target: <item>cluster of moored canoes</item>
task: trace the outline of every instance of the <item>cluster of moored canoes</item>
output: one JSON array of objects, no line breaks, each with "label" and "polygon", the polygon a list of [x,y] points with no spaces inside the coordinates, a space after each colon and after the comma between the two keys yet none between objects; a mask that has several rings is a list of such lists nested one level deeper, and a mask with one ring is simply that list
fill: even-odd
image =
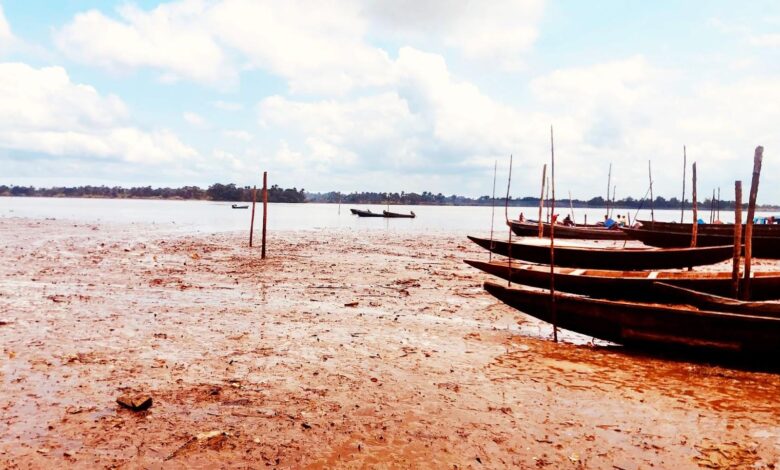
[{"label": "cluster of moored canoes", "polygon": [[384,210],[380,213],[372,212],[370,209],[362,210],[352,208],[350,209],[351,213],[360,217],[373,217],[396,218],[415,218],[416,216],[414,212],[412,211],[408,214],[392,212]]},{"label": "cluster of moored canoes", "polygon": [[[594,240],[639,240],[649,248],[595,248],[541,244],[522,237],[549,237],[551,225],[525,221],[508,221],[511,231],[522,238],[515,242],[469,237],[476,244],[506,259],[486,261],[466,260],[469,265],[510,282],[485,282],[484,287],[487,292],[522,312],[574,332],[624,345],[664,346],[735,351],[751,354],[780,353],[780,272],[753,272],[748,279],[733,276],[729,266],[722,271],[695,271],[694,267],[718,263],[735,257],[734,224],[697,224],[696,247],[691,247],[692,225],[644,221],[632,228],[607,229],[602,226],[567,226],[556,224],[553,232],[554,238]],[[780,225],[755,225],[752,230],[752,257],[780,259]],[[735,300],[735,288],[739,295],[747,299]]]}]

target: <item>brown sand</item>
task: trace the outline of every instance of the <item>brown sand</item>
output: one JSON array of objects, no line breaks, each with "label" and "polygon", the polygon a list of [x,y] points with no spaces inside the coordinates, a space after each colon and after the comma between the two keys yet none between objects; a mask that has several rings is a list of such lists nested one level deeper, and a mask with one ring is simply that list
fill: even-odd
[{"label": "brown sand", "polygon": [[[107,467],[146,468],[280,467],[285,468],[609,468],[772,467],[780,463],[780,375],[645,357],[591,344],[551,343],[549,328],[495,301],[480,289],[485,276],[462,263],[462,258],[487,256],[461,236],[424,236],[383,232],[315,231],[270,234],[269,260],[259,260],[259,249],[247,250],[242,234],[171,238],[145,228],[0,218],[0,468]],[[154,403],[147,411],[135,412],[118,406],[117,396],[149,393]]]}]

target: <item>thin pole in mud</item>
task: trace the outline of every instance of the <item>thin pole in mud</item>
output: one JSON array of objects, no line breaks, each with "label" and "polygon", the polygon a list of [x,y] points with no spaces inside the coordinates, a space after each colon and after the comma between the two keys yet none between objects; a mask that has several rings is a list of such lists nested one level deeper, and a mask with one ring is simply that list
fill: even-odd
[{"label": "thin pole in mud", "polygon": [[253,247],[253,241],[254,221],[255,215],[256,195],[257,193],[255,184],[252,191],[252,208],[250,225],[249,244],[249,248]]},{"label": "thin pole in mud", "polygon": [[691,237],[690,247],[697,247],[698,224],[697,191],[697,180],[696,161],[692,165],[692,209],[693,217]]},{"label": "thin pole in mud", "polygon": [[763,155],[763,147],[759,146],[755,148],[754,159],[754,164],[748,204],[748,211],[745,232],[745,256],[744,285],[741,295],[744,300],[751,298],[751,288],[750,284],[752,252],[752,236],[756,202]]},{"label": "thin pole in mud", "polygon": [[720,220],[720,203],[721,199],[720,188],[719,186],[717,189],[717,196],[716,215],[716,220]]},{"label": "thin pole in mud", "polygon": [[552,197],[550,203],[551,207],[550,240],[550,300],[551,316],[553,327],[553,340],[557,342],[557,312],[555,298],[554,269],[554,241],[555,213],[555,201],[554,154],[553,125],[551,125],[551,187]]},{"label": "thin pole in mud", "polygon": [[338,215],[340,215],[341,201],[341,194],[339,191],[338,206]]},{"label": "thin pole in mud", "polygon": [[268,199],[267,176],[267,171],[263,173],[263,188],[262,192],[263,200],[263,212],[262,235],[262,240],[261,259],[265,259],[266,255],[266,243],[267,221],[267,207]]},{"label": "thin pole in mud", "polygon": [[508,227],[509,226],[508,235],[508,286],[511,286],[512,262],[512,256],[511,252],[512,244],[512,232],[511,225],[509,224],[508,211],[512,172],[513,155],[510,154],[509,173],[508,177],[507,192],[505,202],[505,216]]},{"label": "thin pole in mud", "polygon": [[541,238],[543,237],[543,222],[542,217],[544,205],[544,194],[545,188],[546,174],[547,164],[544,164],[543,167],[542,180],[540,198],[539,203],[538,226],[538,237]]},{"label": "thin pole in mud", "polygon": [[685,144],[683,148],[684,152],[683,175],[682,195],[681,204],[681,216],[680,223],[683,223],[684,219],[685,197],[685,184],[686,180],[687,158],[686,147]]},{"label": "thin pole in mud", "polygon": [[653,188],[653,183],[651,167],[651,162],[652,161],[648,160],[649,187],[650,197],[650,199],[651,221],[654,222],[654,209]]},{"label": "thin pole in mud", "polygon": [[610,197],[611,179],[612,163],[610,161],[609,167],[608,176],[607,191],[606,206],[606,210],[608,217],[610,214]]},{"label": "thin pole in mud", "polygon": [[734,235],[734,249],[733,256],[732,279],[732,289],[731,289],[733,298],[738,299],[739,297],[739,281],[740,261],[742,246],[742,242],[741,238],[742,234],[742,182],[738,180],[735,183],[735,212]]},{"label": "thin pole in mud", "polygon": [[[492,202],[491,225],[490,239],[491,249],[493,246],[494,227],[495,209],[495,204],[496,200],[495,195],[496,186],[497,164],[497,159],[494,164],[494,177],[493,181]],[[489,261],[492,261],[492,250],[488,250],[489,256]]]}]

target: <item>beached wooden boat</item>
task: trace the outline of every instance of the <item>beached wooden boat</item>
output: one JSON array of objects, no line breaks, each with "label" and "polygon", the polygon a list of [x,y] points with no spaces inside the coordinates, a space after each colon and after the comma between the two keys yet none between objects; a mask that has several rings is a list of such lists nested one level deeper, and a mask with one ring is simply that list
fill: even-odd
[{"label": "beached wooden boat", "polygon": [[353,215],[357,215],[359,211],[358,209],[350,208],[350,210]]},{"label": "beached wooden boat", "polygon": [[411,210],[409,214],[405,214],[392,212],[386,210],[384,211],[383,212],[383,216],[389,218],[415,218],[416,216],[414,212],[412,211]]},{"label": "beached wooden boat", "polygon": [[[628,236],[650,246],[665,248],[686,247],[690,245],[691,239],[690,233],[627,228],[621,228]],[[754,234],[752,238],[752,256],[756,258],[780,259],[780,237],[759,235]],[[733,244],[733,233],[698,233],[697,238],[697,246],[708,247]]]},{"label": "beached wooden boat", "polygon": [[245,205],[233,204],[231,205],[232,209],[247,209],[248,207],[248,205]]},{"label": "beached wooden boat", "polygon": [[[653,301],[666,298],[665,293],[657,288],[656,284],[660,282],[681,288],[685,288],[720,296],[729,296],[732,287],[731,272],[681,271],[623,271],[563,268],[554,267],[554,282],[557,290],[600,298],[616,300]],[[550,266],[522,264],[516,261],[512,262],[495,260],[491,262],[472,260],[463,260],[468,264],[489,274],[517,283],[540,288],[548,288],[550,284]],[[780,272],[756,272],[751,280],[751,300],[780,299]]]},{"label": "beached wooden boat", "polygon": [[[606,269],[624,271],[683,268],[717,263],[731,258],[733,254],[733,246],[659,249],[637,248],[593,248],[562,246],[556,246],[554,265],[564,267],[591,269]],[[543,264],[550,264],[550,246],[515,242],[511,243],[469,236],[467,237],[480,246],[497,254],[532,263]]]},{"label": "beached wooden boat", "polygon": [[[692,223],[686,223],[666,222],[643,220],[637,220],[641,225],[639,229],[661,231],[678,232],[690,234],[692,231]],[[707,234],[711,233],[729,235],[733,236],[734,224],[697,224],[697,232],[700,234]],[[753,224],[753,231],[754,235],[767,236],[774,236],[780,238],[780,224]],[[745,223],[742,227],[744,234]]]},{"label": "beached wooden boat", "polygon": [[[625,345],[664,346],[682,346],[690,348],[715,349],[754,354],[780,353],[780,318],[703,310],[684,305],[670,305],[598,299],[555,291],[555,307],[556,323],[559,327],[592,337]],[[525,287],[507,287],[488,281],[484,285],[485,290],[500,300],[524,313],[547,322],[552,322],[550,291]]]},{"label": "beached wooden boat", "polygon": [[375,213],[370,210],[361,210],[353,209],[353,213],[359,216],[360,217],[384,217],[384,215],[380,213]]},{"label": "beached wooden boat", "polygon": [[[617,228],[613,229],[608,229],[603,226],[592,225],[572,226],[568,226],[561,224],[555,224],[554,234],[556,238],[596,240],[625,240],[629,237]],[[506,222],[515,234],[521,236],[538,237],[538,222],[511,220]],[[550,233],[550,223],[543,223],[543,237],[549,237]]]},{"label": "beached wooden boat", "polygon": [[[655,282],[654,288],[668,301],[673,301],[694,306],[700,309],[713,310],[734,313],[766,316],[780,318],[780,302],[776,301],[748,301],[738,300],[724,296],[678,286],[665,282]],[[751,281],[751,290],[754,285]]]}]

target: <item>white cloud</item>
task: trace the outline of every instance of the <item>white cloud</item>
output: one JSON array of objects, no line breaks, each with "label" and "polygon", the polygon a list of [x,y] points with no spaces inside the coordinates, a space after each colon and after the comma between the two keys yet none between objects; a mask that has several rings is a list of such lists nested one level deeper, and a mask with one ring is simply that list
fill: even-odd
[{"label": "white cloud", "polygon": [[242,130],[223,130],[222,135],[228,138],[238,140],[245,142],[251,141],[254,137],[249,132]]},{"label": "white cloud", "polygon": [[72,59],[106,68],[113,71],[123,71],[140,67],[151,67],[161,71],[161,81],[172,82],[183,78],[222,87],[236,80],[236,71],[204,23],[207,5],[201,0],[184,0],[178,2],[163,4],[148,12],[127,4],[118,9],[119,19],[112,19],[95,9],[76,15],[73,21],[55,33],[55,42],[59,49]]},{"label": "white cloud", "polygon": [[238,111],[244,108],[242,103],[229,102],[220,100],[212,101],[212,105],[217,108],[226,111]]},{"label": "white cloud", "polygon": [[174,161],[194,157],[197,153],[168,131],[146,132],[135,127],[129,122],[127,108],[119,98],[113,95],[102,96],[91,86],[73,83],[65,70],[60,67],[46,67],[37,69],[21,63],[0,63],[0,147],[22,151],[42,153],[55,156],[70,156],[113,159],[129,162],[152,164]]},{"label": "white cloud", "polygon": [[205,118],[198,114],[193,112],[184,112],[182,116],[185,121],[192,126],[199,129],[203,129],[208,127],[208,124]]},{"label": "white cloud", "polygon": [[467,58],[492,61],[509,68],[517,67],[536,39],[545,0],[499,0],[482,4],[468,1],[374,2],[367,4],[354,0],[337,2],[249,0],[180,0],[162,4],[148,11],[129,6],[119,7],[116,20],[94,10],[79,14],[67,25],[55,32],[55,43],[67,56],[82,62],[118,71],[146,67],[158,69],[163,83],[186,79],[222,87],[235,81],[239,69],[262,69],[286,79],[293,93],[318,93],[343,94],[355,89],[388,85],[392,62],[387,52],[371,42],[391,44],[411,36],[434,37],[431,42],[460,50]]}]

